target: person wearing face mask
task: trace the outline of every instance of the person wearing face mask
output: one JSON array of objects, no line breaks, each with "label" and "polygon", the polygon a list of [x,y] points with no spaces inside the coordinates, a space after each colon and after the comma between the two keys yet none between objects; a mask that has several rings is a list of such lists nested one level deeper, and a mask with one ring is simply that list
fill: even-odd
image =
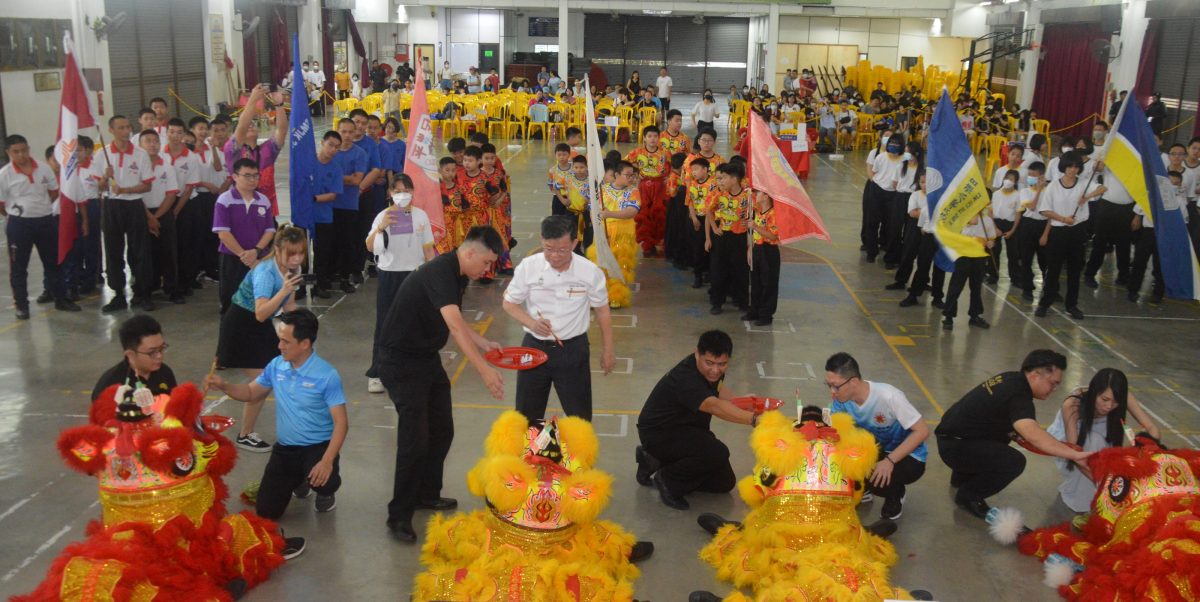
[{"label": "person wearing face mask", "polygon": [[[1050,435],[1065,443],[1075,445],[1089,452],[1126,445],[1126,426],[1127,416],[1132,416],[1147,435],[1158,439],[1159,430],[1129,390],[1128,380],[1124,372],[1111,368],[1103,368],[1096,373],[1086,388],[1076,388],[1064,401],[1052,424],[1047,430]],[[1096,486],[1086,465],[1058,458],[1055,462],[1063,478],[1058,490],[1064,504],[1077,513],[1089,512],[1096,493]]]},{"label": "person wearing face mask", "polygon": [[[868,207],[879,186],[873,182],[874,175],[873,166],[875,158],[884,152],[888,142],[894,133],[890,126],[881,132],[879,144],[870,150],[865,160],[867,176],[867,180],[862,195],[862,224],[860,230],[861,250],[867,250]],[[876,232],[877,240],[882,240],[883,236],[882,229],[882,222]],[[832,118],[830,114],[830,121],[832,124]],[[872,251],[877,252],[877,248]]]},{"label": "person wearing face mask", "polygon": [[1046,317],[1050,306],[1056,301],[1059,287],[1059,277],[1064,266],[1067,270],[1067,288],[1065,299],[1067,313],[1076,320],[1084,319],[1084,313],[1078,308],[1079,282],[1083,268],[1085,247],[1087,239],[1087,222],[1090,216],[1089,201],[1103,195],[1106,189],[1102,185],[1087,193],[1087,180],[1079,175],[1082,170],[1081,154],[1077,151],[1068,153],[1061,158],[1059,166],[1062,171],[1061,177],[1042,192],[1037,209],[1044,216],[1048,218],[1048,223],[1039,243],[1047,248],[1047,265],[1044,274],[1044,290],[1035,313],[1036,317]]},{"label": "person wearing face mask", "polygon": [[1016,233],[1010,240],[1010,250],[1015,246],[1018,257],[1018,265],[1016,273],[1010,270],[1010,277],[1014,285],[1023,289],[1022,298],[1028,301],[1033,301],[1035,288],[1032,267],[1035,260],[1043,274],[1045,273],[1045,248],[1038,243],[1045,232],[1046,218],[1037,211],[1040,196],[1048,184],[1043,176],[1046,168],[1043,163],[1036,161],[1026,165],[1026,181],[1027,187],[1019,191],[1020,216],[1016,226]]},{"label": "person wearing face mask", "polygon": [[429,219],[425,211],[412,205],[412,180],[408,175],[400,173],[394,177],[390,192],[389,206],[375,217],[365,243],[368,252],[375,255],[379,279],[376,298],[377,307],[373,349],[371,366],[366,373],[369,393],[384,393],[385,389],[379,377],[380,333],[384,320],[399,287],[410,274],[424,263],[435,258],[434,240]]},{"label": "person wearing face mask", "polygon": [[[894,269],[899,260],[898,256],[893,257],[892,245],[899,251],[899,237],[893,238],[898,233],[889,228],[888,209],[891,205],[901,178],[902,172],[908,164],[903,158],[904,148],[904,141],[893,135],[888,141],[883,154],[877,155],[872,164],[872,181],[877,188],[873,192],[868,200],[866,216],[867,226],[865,245],[867,263],[874,263],[877,255],[881,247],[885,252],[885,262],[890,263],[890,269]],[[878,240],[881,226],[884,233],[883,240]]]},{"label": "person wearing face mask", "polygon": [[869,503],[876,495],[884,499],[880,518],[893,521],[901,516],[907,487],[917,481],[925,472],[927,453],[925,441],[930,435],[930,428],[902,391],[890,384],[863,380],[858,362],[848,353],[840,352],[829,357],[825,364],[825,383],[832,395],[831,413],[842,413],[850,415],[858,427],[871,432],[880,451],[880,458],[865,484],[866,490],[860,503]]},{"label": "person wearing face mask", "polygon": [[1021,195],[1018,184],[1023,179],[1021,172],[1015,169],[1010,169],[1005,174],[999,188],[993,192],[991,201],[992,215],[996,230],[992,233],[995,237],[989,264],[989,284],[996,284],[998,280],[998,269],[1002,247],[1007,248],[1007,269],[1010,280],[1016,282],[1019,274],[1019,255],[1014,246],[1015,238],[1021,217],[1019,210]]},{"label": "person wearing face mask", "polygon": [[1061,155],[1051,158],[1049,162],[1046,166],[1045,177],[1047,184],[1054,182],[1061,176],[1062,170],[1058,168],[1062,157],[1075,150],[1077,139],[1072,137],[1063,137],[1060,146]]},{"label": "person wearing face mask", "polygon": [[[904,249],[903,244],[906,234],[908,201],[911,194],[920,187],[917,178],[918,172],[922,170],[924,153],[919,142],[911,141],[905,145],[905,151],[901,157],[902,162],[896,191],[886,200],[884,220],[884,258],[886,269],[896,269],[901,261]],[[902,136],[895,139],[903,140]]]},{"label": "person wearing face mask", "polygon": [[393,79],[390,83],[387,89],[385,89],[382,95],[384,118],[390,118],[401,119],[400,109],[401,101],[401,89],[399,81]]}]

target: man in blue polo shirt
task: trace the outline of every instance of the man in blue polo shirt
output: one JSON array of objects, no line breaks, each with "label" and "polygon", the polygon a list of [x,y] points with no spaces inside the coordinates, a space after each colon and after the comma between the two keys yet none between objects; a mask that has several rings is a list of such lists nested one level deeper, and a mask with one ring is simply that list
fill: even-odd
[{"label": "man in blue polo shirt", "polygon": [[[362,109],[353,109],[349,115],[356,127],[352,142],[367,154],[367,170],[359,185],[359,202],[356,226],[357,240],[364,241],[370,230],[375,216],[386,207],[386,193],[387,177],[379,146],[375,138],[368,134],[370,116]],[[349,275],[351,284],[362,284],[367,251],[363,244],[356,244],[354,248],[353,269]]]},{"label": "man in blue polo shirt", "polygon": [[336,131],[330,131],[325,133],[319,146],[317,155],[318,161],[315,181],[313,218],[315,223],[314,250],[313,264],[317,279],[313,294],[318,298],[329,298],[336,266],[336,233],[334,227],[334,203],[344,190],[342,165],[338,157],[342,138]]},{"label": "man in blue polo shirt", "polygon": [[249,383],[231,384],[214,374],[206,378],[205,386],[222,391],[232,399],[244,402],[262,401],[273,391],[276,399],[277,439],[262,478],[256,504],[256,513],[273,521],[282,516],[294,491],[298,497],[307,497],[309,488],[317,492],[316,512],[329,512],[336,506],[335,493],[341,485],[338,456],[348,431],[346,403],[341,379],[335,368],[316,354],[313,348],[318,333],[318,318],[308,309],[299,309],[279,315],[275,324],[281,354],[270,362],[258,378]]},{"label": "man in blue polo shirt", "polygon": [[334,247],[337,256],[335,270],[337,278],[341,280],[341,290],[345,293],[352,293],[356,290],[349,278],[354,269],[354,260],[359,257],[358,248],[363,246],[362,241],[366,237],[358,235],[357,224],[359,209],[360,186],[370,169],[370,165],[367,153],[353,143],[358,129],[352,120],[345,118],[338,122],[337,131],[341,138],[341,146],[337,158],[343,170],[343,189],[333,203]]}]

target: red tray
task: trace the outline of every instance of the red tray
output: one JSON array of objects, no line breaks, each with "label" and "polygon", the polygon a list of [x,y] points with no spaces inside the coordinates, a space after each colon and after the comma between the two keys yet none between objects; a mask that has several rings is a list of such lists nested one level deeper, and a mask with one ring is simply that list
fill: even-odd
[{"label": "red tray", "polygon": [[731,402],[740,408],[749,411],[760,414],[766,411],[776,410],[783,406],[783,401],[779,399],[766,397],[754,396],[746,396],[730,399]]},{"label": "red tray", "polygon": [[223,432],[229,428],[234,424],[234,420],[232,418],[218,415],[206,415],[201,417],[201,420],[207,430],[218,432],[218,433]]},{"label": "red tray", "polygon": [[548,359],[547,354],[539,349],[518,346],[516,347],[507,347],[500,350],[491,350],[485,354],[485,359],[490,363],[500,368],[514,370],[528,370],[544,364]]}]

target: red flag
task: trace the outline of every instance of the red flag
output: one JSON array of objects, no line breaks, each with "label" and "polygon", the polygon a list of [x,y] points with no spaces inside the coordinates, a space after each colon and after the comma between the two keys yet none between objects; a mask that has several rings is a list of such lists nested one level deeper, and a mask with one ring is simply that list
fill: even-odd
[{"label": "red flag", "polygon": [[76,203],[86,202],[83,191],[77,155],[78,129],[96,126],[94,114],[86,83],[74,56],[72,43],[69,31],[64,34],[63,46],[65,58],[58,139],[54,153],[60,165],[59,180],[59,204],[60,208],[58,246],[58,263],[64,263],[78,236]]},{"label": "red flag", "polygon": [[404,171],[413,180],[412,205],[425,211],[430,221],[435,240],[441,240],[446,234],[445,222],[438,176],[438,155],[435,150],[432,127],[428,112],[425,82],[420,53],[418,53],[416,65],[415,84],[412,101]]},{"label": "red flag", "polygon": [[829,233],[803,186],[775,143],[767,125],[757,114],[750,113],[750,145],[749,170],[752,188],[768,193],[774,201],[774,212],[781,245],[804,239],[815,237],[826,241],[830,240]]}]

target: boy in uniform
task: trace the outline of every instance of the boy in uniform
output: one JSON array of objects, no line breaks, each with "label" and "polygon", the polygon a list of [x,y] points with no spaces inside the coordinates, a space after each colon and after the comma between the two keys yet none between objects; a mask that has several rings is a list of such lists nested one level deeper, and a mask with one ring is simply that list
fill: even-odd
[{"label": "boy in uniform", "polygon": [[553,195],[551,203],[551,215],[562,215],[567,213],[566,203],[564,198],[566,181],[571,175],[571,147],[566,143],[558,143],[554,149],[555,164],[550,167],[548,173],[548,186]]},{"label": "boy in uniform", "polygon": [[750,216],[750,198],[751,190],[743,186],[742,181],[745,175],[744,167],[731,161],[718,167],[717,182],[718,186],[711,192],[707,202],[705,250],[710,252],[711,285],[709,292],[711,306],[709,314],[716,315],[722,313],[722,304],[731,297],[740,311],[747,311],[749,307],[747,301],[748,273],[746,231],[746,222]]},{"label": "boy in uniform", "polygon": [[643,132],[642,146],[629,153],[624,159],[637,168],[640,178],[637,186],[641,200],[641,209],[636,216],[637,232],[636,238],[643,250],[644,257],[654,257],[657,253],[657,245],[664,239],[667,193],[665,188],[667,177],[670,173],[670,155],[659,144],[660,132],[656,126],[648,126]]},{"label": "boy in uniform", "polygon": [[180,192],[174,169],[167,165],[160,153],[160,141],[156,130],[143,130],[139,138],[139,146],[151,157],[153,178],[150,190],[143,199],[145,205],[153,279],[151,289],[161,284],[162,291],[173,298],[178,285],[178,263],[175,215],[172,210]]},{"label": "boy in uniform", "polygon": [[755,191],[755,212],[751,223],[753,246],[751,257],[753,267],[751,275],[750,309],[741,319],[748,321],[753,321],[755,326],[766,326],[771,324],[777,307],[780,266],[779,236],[773,209],[773,199],[764,191]]}]

